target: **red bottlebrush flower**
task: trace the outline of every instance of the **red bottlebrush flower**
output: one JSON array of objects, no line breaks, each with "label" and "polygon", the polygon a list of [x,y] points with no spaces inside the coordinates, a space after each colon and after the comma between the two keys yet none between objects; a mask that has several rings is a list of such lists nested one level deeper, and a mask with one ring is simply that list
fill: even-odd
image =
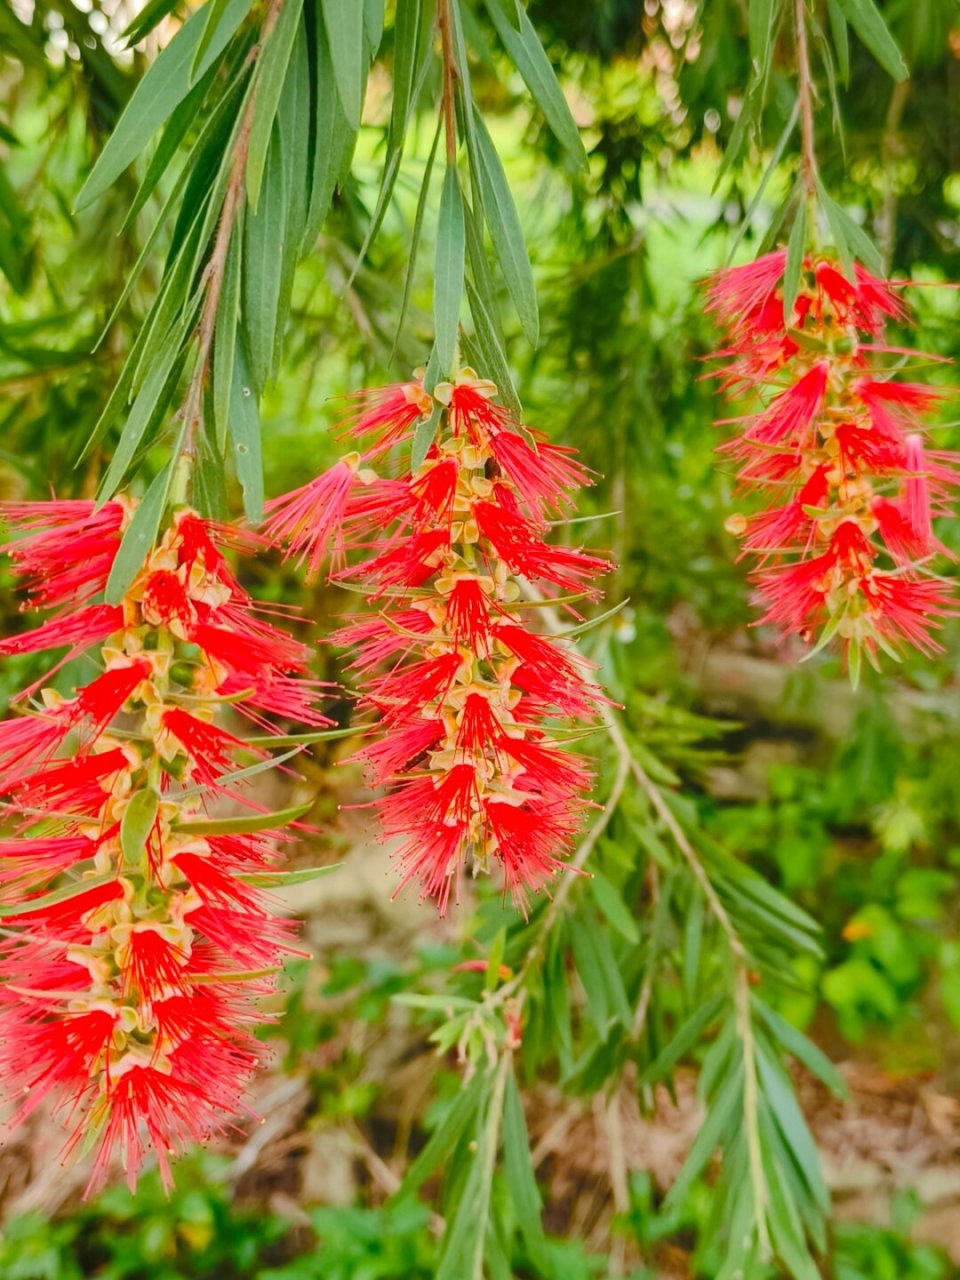
[{"label": "red bottlebrush flower", "polygon": [[895,287],[857,266],[852,278],[825,256],[804,261],[794,313],[785,319],[782,313],[785,255],[781,250],[750,266],[719,273],[709,286],[709,305],[725,328],[721,382],[728,388],[755,392],[767,406],[741,420],[741,432],[722,449],[739,462],[738,487],[771,492],[774,504],[748,518],[737,513],[727,523],[728,530],[744,538],[744,554],[758,554],[762,568],[754,576],[767,611],[760,620],[822,643],[837,638],[856,678],[861,652],[876,665],[880,649],[897,656],[905,644],[931,651],[930,632],[950,610],[943,584],[930,577],[929,560],[946,550],[930,529],[932,516],[951,514],[949,497],[960,481],[956,455],[925,456],[921,433],[922,419],[943,397],[943,392],[922,383],[896,380],[879,362],[891,349],[880,341],[886,321],[906,322],[910,316]]},{"label": "red bottlebrush flower", "polygon": [[509,430],[501,430],[491,438],[490,446],[499,469],[509,477],[522,501],[530,513],[542,519],[549,509],[559,516],[574,503],[573,493],[592,482],[588,470],[573,459],[573,450],[551,444],[539,432],[535,437],[536,449],[531,448],[521,436]]},{"label": "red bottlebrush flower", "polygon": [[497,557],[503,560],[514,573],[530,578],[540,578],[571,591],[583,591],[594,598],[600,594],[599,589],[584,582],[610,570],[610,563],[598,557],[560,546],[549,545],[536,536],[528,522],[521,516],[496,503],[476,502],[472,507],[480,532],[487,538]]},{"label": "red bottlebrush flower", "polygon": [[307,575],[309,580],[315,579],[335,537],[334,552],[341,559],[343,554],[343,522],[353,488],[358,482],[359,455],[355,454],[339,461],[319,477],[298,489],[266,504],[267,517],[266,536],[275,541],[286,540],[290,554],[298,554],[307,564]]},{"label": "red bottlebrush flower", "polygon": [[24,653],[34,653],[70,645],[70,653],[65,661],[70,660],[82,651],[105,639],[123,625],[122,608],[106,605],[93,605],[79,610],[75,613],[54,618],[34,630],[0,641],[0,654],[9,656]]},{"label": "red bottlebrush flower", "polygon": [[361,439],[373,437],[373,442],[368,451],[368,456],[376,456],[409,438],[413,426],[419,419],[430,416],[433,408],[432,398],[425,392],[422,382],[410,382],[385,388],[361,391],[354,398],[360,407],[355,415],[342,424],[345,429],[343,433]]},{"label": "red bottlebrush flower", "polygon": [[444,910],[459,897],[466,867],[477,873],[499,867],[506,886],[522,905],[526,890],[538,889],[563,866],[583,813],[590,772],[550,737],[556,715],[591,719],[602,694],[564,644],[536,634],[520,601],[522,576],[536,579],[548,589],[596,597],[596,580],[611,564],[599,555],[545,541],[546,512],[565,512],[589,474],[568,451],[521,427],[495,399],[496,387],[464,369],[455,382],[439,383],[432,396],[408,386],[365,398],[381,421],[359,420],[354,434],[375,434],[365,463],[391,444],[404,443],[415,420],[437,417],[437,435],[418,469],[355,489],[343,515],[343,529],[331,536],[325,516],[295,532],[293,540],[344,541],[358,561],[332,576],[371,585],[378,614],[349,622],[334,638],[350,650],[350,665],[361,681],[361,704],[376,715],[379,734],[358,753],[375,783],[388,789],[377,805],[385,835],[396,840],[402,888],[413,881]]},{"label": "red bottlebrush flower", "polygon": [[[242,740],[212,724],[200,720],[181,708],[175,707],[164,711],[162,718],[163,727],[172,735],[190,761],[194,774],[204,785],[213,786],[223,771],[232,764],[231,753],[244,749],[250,750]],[[262,751],[253,750],[255,755],[263,755]]]},{"label": "red bottlebrush flower", "polygon": [[[67,697],[45,688],[42,708],[0,723],[0,789],[11,830],[0,842],[0,879],[7,901],[0,955],[0,1074],[12,1098],[31,1090],[13,1118],[18,1122],[46,1095],[53,1097],[74,1128],[66,1147],[73,1150],[89,1133],[99,1145],[89,1188],[99,1185],[119,1147],[132,1185],[147,1148],[154,1147],[166,1181],[168,1155],[223,1128],[242,1107],[241,1093],[260,1056],[247,1027],[261,1019],[257,1001],[274,989],[270,977],[246,978],[290,950],[297,925],[274,915],[269,903],[243,878],[279,862],[280,831],[200,837],[195,832],[220,794],[237,751],[267,754],[217,723],[223,705],[257,723],[260,736],[283,732],[269,717],[295,715],[311,723],[328,723],[314,707],[321,684],[304,676],[311,653],[268,620],[233,576],[221,549],[255,547],[261,540],[204,523],[194,512],[176,511],[118,607],[85,603],[16,640],[19,652],[70,645],[75,653],[100,643],[101,672]],[[26,577],[37,599],[67,606],[90,595],[95,574],[60,574],[52,549],[75,540],[93,560],[102,587],[133,504],[122,501],[103,515],[87,504],[16,509],[15,520],[24,535],[14,548],[14,568]],[[262,807],[238,790],[229,796],[262,813]]]},{"label": "red bottlebrush flower", "polygon": [[[7,525],[22,532],[24,537],[0,547],[0,553],[8,553],[35,607],[49,607],[70,603],[82,603],[103,589],[119,544],[119,538],[125,518],[124,507],[118,502],[108,502],[98,509],[91,501],[56,501],[43,503],[2,503],[0,515]],[[70,547],[70,557],[64,556],[64,547]]]}]

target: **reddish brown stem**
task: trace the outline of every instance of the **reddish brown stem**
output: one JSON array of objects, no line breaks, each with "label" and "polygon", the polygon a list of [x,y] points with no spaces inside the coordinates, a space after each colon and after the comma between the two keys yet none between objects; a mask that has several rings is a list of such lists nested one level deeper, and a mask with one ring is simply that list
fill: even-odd
[{"label": "reddish brown stem", "polygon": [[[196,429],[201,419],[203,389],[209,369],[217,317],[231,238],[242,199],[251,130],[253,123],[258,87],[255,83],[251,91],[237,135],[221,214],[212,251],[204,271],[205,281],[204,299],[197,328],[198,348],[196,361],[182,410],[186,426],[182,454],[190,466],[196,454]],[[254,58],[259,53],[275,25],[284,0],[273,0],[266,14]]]},{"label": "reddish brown stem", "polygon": [[814,89],[810,64],[807,30],[806,0],[795,0],[797,71],[801,126],[801,169],[807,200],[811,206],[815,203],[817,169],[813,109]]},{"label": "reddish brown stem", "polygon": [[456,75],[451,23],[450,0],[438,0],[438,24],[441,42],[441,50],[443,66],[443,83],[441,109],[445,125],[446,156],[447,164],[453,166],[456,162],[457,138],[454,84]]}]

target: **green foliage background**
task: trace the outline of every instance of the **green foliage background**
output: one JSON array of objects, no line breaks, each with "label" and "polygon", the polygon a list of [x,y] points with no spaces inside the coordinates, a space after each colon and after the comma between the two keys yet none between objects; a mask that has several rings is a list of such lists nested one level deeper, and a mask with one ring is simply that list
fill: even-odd
[{"label": "green foliage background", "polygon": [[[577,447],[597,473],[588,541],[613,547],[619,564],[607,601],[629,604],[583,640],[618,703],[621,746],[598,733],[599,799],[617,801],[588,863],[596,878],[576,882],[553,917],[540,903],[527,923],[486,892],[450,931],[424,915],[415,955],[322,954],[318,968],[291,968],[288,1004],[275,1028],[279,1072],[308,1080],[311,1122],[361,1132],[375,1149],[385,1119],[384,1082],[365,1077],[362,1049],[399,1017],[430,1078],[393,1195],[372,1183],[356,1207],[298,1205],[296,1214],[236,1197],[226,1162],[203,1154],[182,1164],[169,1203],[149,1176],[136,1199],[117,1188],[48,1222],[28,1214],[7,1221],[0,1244],[4,1280],[222,1278],[278,1280],[469,1277],[479,1247],[486,1275],[578,1279],[582,1276],[683,1274],[929,1280],[957,1274],[944,1251],[908,1239],[922,1205],[907,1190],[892,1200],[888,1229],[834,1220],[782,1059],[842,1087],[830,1060],[859,1059],[895,1074],[927,1072],[949,1093],[960,1078],[960,794],[956,786],[958,625],[949,623],[941,659],[911,662],[849,695],[831,658],[799,665],[752,628],[748,589],[723,522],[733,508],[728,474],[714,454],[716,406],[702,360],[714,341],[697,282],[729,257],[755,256],[789,199],[794,173],[793,64],[784,6],[711,0],[697,12],[624,0],[528,5],[588,150],[583,170],[548,128],[494,29],[510,4],[461,7],[474,95],[515,197],[539,295],[539,344],[529,344],[502,273],[490,272],[503,344],[527,420]],[[77,214],[74,203],[150,56],[119,57],[84,7],[39,0],[31,12],[0,4],[0,471],[3,497],[93,494],[122,437],[125,406],[103,418],[186,232],[172,216],[151,241],[173,171],[129,219],[150,151]],[[398,7],[390,4],[356,148],[316,241],[292,273],[288,318],[277,327],[275,376],[259,375],[264,493],[298,485],[333,458],[331,397],[405,376],[429,357],[441,161],[434,168],[412,267],[420,194],[434,139],[437,69],[428,69],[400,162],[392,110]],[[818,27],[820,163],[826,186],[874,237],[893,275],[927,284],[960,279],[960,177],[956,10],[948,0],[882,6],[913,76],[898,85],[852,32],[845,67],[832,4],[810,10]],[[523,1157],[537,1078],[605,1106],[626,1087],[650,1108],[655,1086],[685,1064],[698,1068],[709,1137],[671,1192],[643,1169],[610,1169],[612,1220],[603,1250],[583,1242],[571,1206],[553,1206]],[[773,1261],[754,1238],[739,1253],[731,1239],[742,1223],[748,1079],[756,1081]],[[247,448],[257,433],[230,416],[226,483],[212,443],[204,452],[211,510],[258,507]],[[290,567],[267,559],[257,566],[259,594],[303,604],[322,636],[345,605],[330,588],[307,589]],[[960,296],[951,289],[912,289],[921,349],[957,358]],[[499,964],[529,979],[523,1051],[485,1069],[503,1034]],[[138,487],[166,466],[171,442],[161,407],[134,453]],[[326,754],[311,763],[332,835],[312,856],[333,860],[350,840],[335,815]],[[5,629],[21,626],[8,582],[0,580]],[[0,670],[4,695],[24,683],[20,659]],[[477,1172],[486,1132],[498,1158],[486,1183]],[[749,35],[759,11],[768,27],[758,60]],[[461,959],[489,960],[488,974],[454,974]],[[452,1047],[461,1038],[474,1067],[466,1082]],[[709,895],[733,918],[728,937]],[[380,199],[393,156],[397,183]],[[620,776],[625,751],[641,772]]]}]

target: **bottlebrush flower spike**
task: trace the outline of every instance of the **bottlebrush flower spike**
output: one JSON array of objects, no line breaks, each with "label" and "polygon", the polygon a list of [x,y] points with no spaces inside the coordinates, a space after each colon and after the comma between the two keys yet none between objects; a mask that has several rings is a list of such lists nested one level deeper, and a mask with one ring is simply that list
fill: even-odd
[{"label": "bottlebrush flower spike", "polygon": [[951,496],[960,480],[960,455],[925,449],[923,418],[945,393],[923,383],[898,381],[884,364],[883,328],[887,321],[906,322],[910,315],[894,285],[855,265],[853,281],[828,256],[809,257],[803,262],[798,292],[790,316],[784,316],[785,251],[776,251],[748,265],[718,272],[708,285],[708,306],[724,329],[720,382],[729,392],[756,397],[764,408],[737,421],[740,432],[720,449],[738,462],[739,489],[770,495],[770,507],[748,516],[737,514],[728,519],[727,530],[743,538],[743,553],[759,557],[753,580],[766,610],[758,622],[771,623],[820,647],[836,639],[856,684],[863,654],[876,667],[881,650],[898,660],[909,645],[929,654],[941,649],[933,634],[954,611],[949,586],[931,570],[931,561],[947,550],[932,532],[931,517],[951,514]]},{"label": "bottlebrush flower spike", "polygon": [[211,802],[224,795],[244,803],[242,784],[229,775],[268,754],[217,723],[225,703],[264,733],[275,732],[270,714],[327,724],[315,706],[319,686],[305,677],[310,652],[268,621],[226,565],[224,547],[251,551],[261,539],[203,521],[191,510],[178,510],[118,607],[90,602],[103,590],[134,504],[121,498],[98,509],[86,502],[4,505],[0,515],[20,536],[6,548],[34,603],[59,610],[50,621],[5,643],[5,652],[29,653],[69,645],[69,656],[98,644],[102,672],[68,698],[46,688],[37,706],[19,699],[17,714],[0,723],[0,788],[10,832],[0,843],[0,924],[0,1074],[20,1121],[50,1095],[72,1127],[67,1146],[98,1145],[90,1188],[101,1184],[117,1151],[133,1185],[147,1148],[154,1148],[164,1182],[170,1184],[169,1156],[225,1127],[243,1107],[243,1091],[262,1054],[251,1028],[261,1021],[258,1000],[272,989],[271,971],[293,944],[296,930],[249,880],[275,864],[283,833],[264,828],[247,834],[203,832]]},{"label": "bottlebrush flower spike", "polygon": [[[605,557],[545,541],[545,513],[570,510],[574,492],[590,479],[572,453],[526,431],[495,401],[496,387],[465,368],[454,383],[440,383],[431,396],[419,382],[359,396],[362,412],[348,427],[363,452],[351,455],[313,482],[270,505],[268,533],[287,534],[291,551],[316,568],[330,551],[362,553],[348,568],[336,560],[332,578],[365,587],[380,611],[344,626],[336,640],[350,649],[363,703],[377,717],[376,737],[359,752],[375,784],[386,789],[377,805],[385,835],[396,841],[403,887],[412,880],[445,911],[458,897],[465,868],[476,874],[498,868],[505,887],[521,904],[563,867],[581,821],[592,776],[582,758],[553,742],[548,726],[558,717],[591,718],[602,694],[564,643],[530,629],[519,578],[536,579],[547,595],[558,589],[595,599],[597,578],[612,566]],[[410,447],[416,428],[437,416],[437,433],[421,465],[396,477],[379,478],[374,468],[387,447]],[[344,491],[345,468],[353,480]]]}]

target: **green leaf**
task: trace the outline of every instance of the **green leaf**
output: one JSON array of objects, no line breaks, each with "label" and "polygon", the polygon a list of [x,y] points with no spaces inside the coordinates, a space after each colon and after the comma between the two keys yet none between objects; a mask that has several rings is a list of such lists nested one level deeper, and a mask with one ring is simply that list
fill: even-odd
[{"label": "green leaf", "polygon": [[442,410],[440,405],[435,402],[433,410],[429,418],[420,420],[415,429],[411,450],[411,473],[415,474],[422,465],[433,442],[436,437]]},{"label": "green leaf", "polygon": [[479,1070],[469,1083],[456,1094],[428,1141],[408,1168],[398,1194],[416,1191],[422,1184],[453,1152],[469,1126],[475,1118],[489,1087],[489,1077]]},{"label": "green leaf", "polygon": [[276,337],[281,279],[282,247],[287,219],[286,196],[279,130],[274,130],[268,155],[261,201],[256,213],[248,209],[244,227],[244,256],[242,313],[251,373],[256,392],[261,395],[271,374]]},{"label": "green leaf", "polygon": [[318,21],[314,25],[312,53],[314,104],[314,122],[312,134],[312,175],[310,200],[304,239],[304,251],[311,248],[328,213],[334,192],[355,147],[357,131],[349,125],[343,111],[336,85],[325,26]]},{"label": "green leaf", "polygon": [[706,1117],[688,1154],[681,1171],[671,1186],[663,1204],[664,1211],[671,1211],[684,1203],[693,1184],[706,1165],[714,1151],[740,1129],[743,1095],[743,1068],[739,1066],[727,1076],[709,1107]]},{"label": "green leaf", "polygon": [[805,200],[801,199],[790,235],[785,265],[783,292],[783,307],[784,325],[790,328],[799,287],[800,277],[806,248],[807,228],[807,208]]},{"label": "green leaf", "polygon": [[795,102],[787,122],[769,159],[760,181],[755,190],[733,237],[726,255],[726,263],[730,264],[744,235],[751,225],[755,214],[762,201],[769,183],[775,172],[779,172],[782,159],[788,143],[796,127],[800,112],[799,97]]},{"label": "green leaf", "polygon": [[594,871],[590,884],[590,889],[602,913],[613,927],[632,944],[636,945],[641,941],[636,922],[613,884],[599,873]]},{"label": "green leaf", "polygon": [[296,269],[301,253],[308,206],[311,171],[309,147],[311,120],[308,47],[305,27],[300,25],[278,111],[277,120],[286,209],[286,222],[282,240],[281,264],[272,365],[273,372],[279,369],[285,332],[291,303]]},{"label": "green leaf", "polygon": [[458,175],[455,165],[448,165],[445,172],[438,218],[433,303],[437,356],[443,376],[455,375],[453,367],[456,353],[460,308],[463,290],[465,259],[465,233],[463,204]]},{"label": "green leaf", "polygon": [[142,40],[164,20],[183,0],[149,0],[121,34],[121,38],[125,41],[128,47],[137,44]]},{"label": "green leaf", "polygon": [[846,20],[840,7],[839,0],[827,0],[828,15],[841,78],[845,86],[849,83],[850,71],[849,38]]},{"label": "green leaf", "polygon": [[191,81],[196,80],[199,69],[210,46],[218,28],[226,13],[230,0],[209,0],[202,10],[206,15],[206,22],[192,60],[190,76]]},{"label": "green leaf", "polygon": [[354,130],[359,129],[362,107],[364,69],[363,64],[363,23],[357,0],[321,0],[323,15],[336,84],[344,115],[349,126]]},{"label": "green leaf", "polygon": [[243,223],[244,211],[242,206],[238,211],[227,253],[222,287],[215,325],[213,356],[212,391],[213,412],[216,431],[217,450],[221,457],[225,454],[236,359],[237,333],[240,310],[241,265],[243,241]]},{"label": "green leaf", "polygon": [[769,65],[773,41],[772,24],[775,5],[774,0],[749,0],[748,17],[748,30],[750,54],[755,73],[758,77],[763,78]]},{"label": "green leaf", "polygon": [[699,1043],[704,1033],[718,1017],[726,1003],[725,997],[718,995],[707,1001],[684,1022],[672,1039],[642,1073],[639,1082],[641,1086],[651,1085],[667,1077],[684,1057]]},{"label": "green leaf", "polygon": [[521,7],[517,0],[492,0],[513,28],[519,32],[521,29]]},{"label": "green leaf", "polygon": [[837,247],[847,266],[849,271],[853,271],[850,262],[851,255],[855,256],[868,270],[877,275],[883,275],[883,262],[881,254],[868,235],[851,217],[844,208],[829,196],[818,178],[817,183],[819,195],[832,231],[837,241]]},{"label": "green leaf", "polygon": [[250,131],[245,176],[247,200],[253,213],[257,212],[267,158],[273,134],[273,128],[298,29],[303,0],[284,0],[278,20],[257,62],[253,123]]},{"label": "green leaf", "polygon": [[308,812],[313,806],[314,800],[280,810],[259,814],[244,815],[230,818],[192,819],[176,824],[176,831],[187,834],[210,835],[243,834],[252,833],[267,829],[276,829],[294,822]]},{"label": "green leaf", "polygon": [[74,882],[52,892],[18,903],[5,903],[0,906],[0,921],[36,911],[43,911],[79,896],[94,888],[98,888],[117,879],[115,873],[111,872],[97,877],[82,880],[80,883]]},{"label": "green leaf", "polygon": [[[142,151],[153,135],[164,123],[191,88],[191,69],[194,53],[206,20],[206,13],[202,10],[193,15],[150,66],[134,91],[122,115],[76,199],[75,210],[80,210],[98,198]],[[201,77],[223,50],[249,11],[252,0],[230,0],[228,9],[197,71]]]},{"label": "green leaf", "polygon": [[503,1125],[504,1170],[512,1207],[521,1232],[529,1248],[535,1251],[541,1250],[545,1244],[542,1222],[542,1203],[531,1158],[530,1141],[515,1075],[512,1070],[507,1078],[504,1102]]},{"label": "green leaf", "polygon": [[285,871],[267,872],[235,873],[235,879],[255,887],[267,889],[283,889],[320,879],[338,870],[342,864],[329,864],[324,866],[303,868]]},{"label": "green leaf", "polygon": [[477,113],[475,121],[484,195],[484,211],[507,288],[528,341],[535,347],[539,339],[539,312],[533,274],[517,211],[502,164],[481,117]]},{"label": "green leaf", "polygon": [[843,1075],[817,1046],[801,1032],[765,1003],[754,997],[754,1004],[775,1038],[786,1052],[793,1056],[838,1097],[845,1098],[848,1094],[848,1087]]},{"label": "green leaf", "polygon": [[609,993],[603,964],[597,950],[595,926],[581,919],[571,929],[570,939],[574,960],[587,1003],[587,1013],[601,1040],[607,1040],[611,1015]]},{"label": "green leaf", "polygon": [[407,263],[404,280],[404,285],[390,363],[392,363],[403,331],[412,290],[415,270],[418,256],[426,205],[429,195],[433,167],[443,126],[443,121],[438,119],[433,141],[427,158],[415,213],[414,221],[407,253]]},{"label": "green leaf", "polygon": [[420,27],[423,5],[422,0],[397,0],[394,27],[393,54],[393,75],[390,130],[390,142],[392,147],[399,149],[402,145],[410,111],[420,37]]},{"label": "green leaf", "polygon": [[[217,70],[217,66],[212,66],[201,80],[197,82],[169,118],[148,166],[147,171],[128,210],[120,234],[126,232],[155,189],[190,129],[195,124],[204,99]],[[175,186],[175,190],[180,191],[189,164],[189,160]]]},{"label": "green leaf", "polygon": [[370,58],[374,57],[378,51],[382,40],[385,16],[384,11],[384,0],[365,0],[364,7],[364,34],[367,42]]},{"label": "green leaf", "polygon": [[249,372],[245,344],[242,339],[236,346],[232,383],[230,392],[229,429],[234,467],[243,493],[244,513],[251,524],[259,523],[263,516],[264,489],[258,402]]},{"label": "green leaf", "polygon": [[784,1139],[785,1145],[803,1177],[820,1212],[826,1214],[829,1210],[829,1196],[820,1171],[820,1161],[816,1146],[798,1104],[791,1084],[783,1068],[770,1053],[763,1038],[758,1037],[756,1044],[760,1083],[768,1104]]},{"label": "green leaf", "polygon": [[515,420],[514,425],[530,444],[532,439],[526,429],[521,427],[522,407],[518,398],[509,366],[493,322],[472,282],[468,280],[466,285],[468,301],[475,328],[477,341],[482,358],[479,363],[489,377],[496,383],[501,399]]},{"label": "green leaf", "polygon": [[877,61],[895,81],[905,80],[910,74],[899,49],[873,0],[837,0],[840,10],[848,22]]},{"label": "green leaf", "polygon": [[167,502],[174,464],[172,459],[156,476],[136,509],[119,547],[108,578],[104,594],[106,603],[115,605],[120,603],[155,543],[160,524]]},{"label": "green leaf", "polygon": [[132,868],[145,864],[147,840],[156,820],[160,801],[159,793],[152,788],[136,791],[124,811],[120,826],[120,840],[125,865]]},{"label": "green leaf", "polygon": [[519,26],[515,27],[506,17],[498,0],[485,0],[488,12],[501,40],[557,139],[579,167],[586,168],[588,162],[580,133],[570,111],[550,62],[525,11],[518,6],[517,11]]},{"label": "green leaf", "polygon": [[179,379],[180,369],[176,370],[176,377],[170,378],[182,349],[180,332],[172,333],[159,361],[153,366],[132,406],[109,466],[97,494],[101,502],[113,496],[126,473],[158,405],[171,398],[173,389]]}]

